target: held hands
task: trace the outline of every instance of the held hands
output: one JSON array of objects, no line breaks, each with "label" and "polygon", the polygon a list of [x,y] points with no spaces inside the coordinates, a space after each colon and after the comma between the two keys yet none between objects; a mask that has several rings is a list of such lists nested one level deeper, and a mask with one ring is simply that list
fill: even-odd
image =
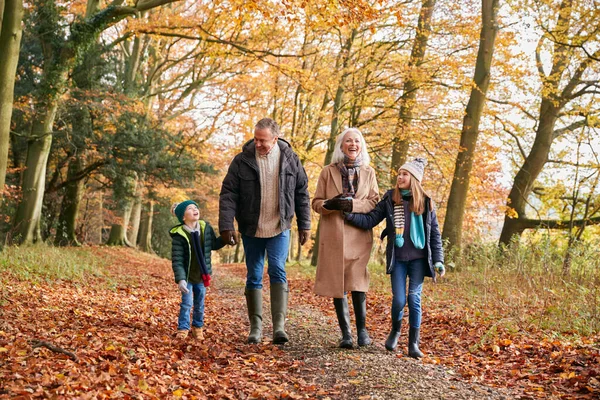
[{"label": "held hands", "polygon": [[186,280],[180,280],[178,283],[178,287],[180,291],[184,294],[190,293],[187,287],[187,283]]},{"label": "held hands", "polygon": [[445,269],[444,264],[440,262],[436,262],[434,265],[434,266],[435,271],[440,275],[438,276],[443,277],[445,274]]},{"label": "held hands", "polygon": [[308,230],[299,230],[299,235],[300,245],[304,245],[308,240],[310,236],[310,231]]},{"label": "held hands", "polygon": [[343,198],[341,194],[331,199],[326,200],[323,205],[324,208],[330,210],[339,210],[345,212],[352,212],[352,198],[348,197],[349,198]]},{"label": "held hands", "polygon": [[221,233],[224,243],[228,245],[235,245],[238,243],[238,239],[235,231],[222,231]]}]

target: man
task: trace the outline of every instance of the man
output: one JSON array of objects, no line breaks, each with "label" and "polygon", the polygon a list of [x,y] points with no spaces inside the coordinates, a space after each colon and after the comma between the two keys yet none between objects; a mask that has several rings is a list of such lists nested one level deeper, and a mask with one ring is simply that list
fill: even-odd
[{"label": "man", "polygon": [[288,299],[288,288],[285,267],[289,246],[291,222],[295,212],[297,221],[301,245],[305,244],[310,234],[310,204],[307,186],[308,179],[301,163],[288,142],[280,138],[280,129],[276,122],[269,118],[263,118],[255,125],[254,138],[244,145],[242,151],[233,159],[221,188],[219,208],[219,230],[225,243],[236,244],[238,240],[234,226],[234,216],[243,240],[247,271],[245,294],[250,322],[250,332],[247,343],[259,343],[262,339],[262,279],[264,268],[265,252],[268,258],[268,271],[270,283],[271,310],[273,323],[273,343],[280,344],[288,342],[289,338],[284,328]]}]

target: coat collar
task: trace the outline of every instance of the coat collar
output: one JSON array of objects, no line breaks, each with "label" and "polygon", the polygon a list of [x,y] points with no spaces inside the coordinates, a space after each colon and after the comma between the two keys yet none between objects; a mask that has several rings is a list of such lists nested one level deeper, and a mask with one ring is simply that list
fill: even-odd
[{"label": "coat collar", "polygon": [[[332,178],[334,182],[336,188],[339,193],[343,193],[342,180],[341,174],[340,170],[336,164],[332,163],[333,164],[329,164]],[[370,189],[364,184],[360,184],[360,176],[365,177],[367,169],[368,169],[368,165],[361,165],[359,172],[359,183],[357,191],[355,196],[360,198],[362,196],[366,196],[366,192]]]}]

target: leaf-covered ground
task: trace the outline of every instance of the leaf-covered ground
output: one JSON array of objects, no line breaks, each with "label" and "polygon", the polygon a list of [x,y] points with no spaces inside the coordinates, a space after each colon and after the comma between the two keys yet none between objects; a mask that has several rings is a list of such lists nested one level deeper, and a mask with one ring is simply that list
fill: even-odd
[{"label": "leaf-covered ground", "polygon": [[[600,355],[597,338],[585,338],[576,342],[546,338],[533,328],[526,332],[505,332],[501,325],[484,319],[466,318],[470,313],[442,304],[428,304],[424,316],[422,350],[429,355],[421,362],[402,355],[388,353],[383,347],[388,328],[389,295],[373,293],[368,298],[369,329],[376,344],[367,348],[348,351],[337,349],[338,330],[331,301],[312,295],[310,279],[290,271],[291,298],[288,327],[292,342],[284,346],[274,346],[269,341],[268,296],[265,296],[265,340],[259,345],[245,345],[248,325],[243,297],[244,267],[239,265],[216,265],[214,280],[207,297],[206,336],[203,342],[174,339],[179,298],[168,261],[126,249],[100,247],[92,249],[97,255],[114,261],[109,269],[110,277],[91,277],[84,282],[63,281],[34,284],[4,276],[0,299],[0,398],[332,398],[386,399],[391,398],[599,398]],[[402,348],[407,337],[403,331]]]}]

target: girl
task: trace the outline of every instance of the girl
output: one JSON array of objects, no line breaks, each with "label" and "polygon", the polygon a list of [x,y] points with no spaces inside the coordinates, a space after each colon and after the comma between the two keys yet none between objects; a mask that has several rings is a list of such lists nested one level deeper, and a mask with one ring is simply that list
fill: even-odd
[{"label": "girl", "polygon": [[387,350],[394,351],[399,339],[402,319],[407,298],[406,285],[408,276],[409,283],[408,290],[409,324],[408,356],[419,359],[423,355],[419,348],[419,336],[421,320],[421,294],[425,275],[435,279],[437,273],[441,277],[445,274],[442,243],[436,214],[431,201],[421,186],[426,160],[422,158],[417,158],[406,163],[399,170],[395,188],[388,191],[374,209],[366,214],[349,213],[346,218],[350,223],[364,229],[370,229],[386,218],[386,228],[381,237],[387,236],[386,257],[386,272],[391,275],[391,282],[393,295],[391,315],[392,327],[385,344]]}]

